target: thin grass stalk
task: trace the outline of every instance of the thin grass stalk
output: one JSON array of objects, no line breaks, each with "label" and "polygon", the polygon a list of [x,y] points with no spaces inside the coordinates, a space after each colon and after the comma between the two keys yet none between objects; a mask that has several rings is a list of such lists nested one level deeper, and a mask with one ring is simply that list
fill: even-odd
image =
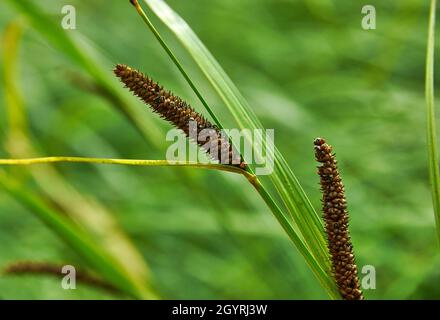
[{"label": "thin grass stalk", "polygon": [[79,163],[102,164],[127,165],[132,166],[169,167],[186,167],[217,170],[228,172],[237,173],[243,175],[252,185],[256,186],[256,176],[238,167],[227,165],[203,163],[184,161],[169,162],[168,160],[153,160],[131,159],[122,159],[100,158],[81,157],[61,156],[54,156],[50,157],[27,158],[23,159],[0,159],[0,165],[29,165],[53,163]]}]

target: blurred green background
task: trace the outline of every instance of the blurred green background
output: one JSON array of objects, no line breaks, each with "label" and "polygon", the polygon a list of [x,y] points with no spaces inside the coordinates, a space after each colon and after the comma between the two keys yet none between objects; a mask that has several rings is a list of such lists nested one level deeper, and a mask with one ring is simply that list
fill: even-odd
[{"label": "blurred green background", "polygon": [[[428,1],[402,1],[266,0],[194,0],[190,1],[168,0],[168,4],[184,18],[214,55],[248,100],[266,128],[275,128],[275,143],[288,160],[316,209],[320,208],[320,196],[312,145],[314,137],[324,136],[334,147],[345,184],[351,218],[351,232],[359,268],[372,264],[376,269],[376,290],[365,290],[366,299],[440,298],[438,248],[428,179],[425,137],[424,72]],[[327,295],[263,202],[242,177],[220,172],[178,168],[153,168],[67,164],[53,166],[5,168],[9,175],[19,180],[26,191],[40,197],[62,211],[72,210],[94,225],[129,239],[148,264],[154,286],[162,298],[215,299],[324,299]],[[124,63],[143,71],[202,111],[202,107],[175,67],[126,0],[110,1],[31,1],[52,20],[54,29],[45,34],[28,22],[28,14],[17,8],[10,0],[0,4],[0,29],[2,33],[2,53],[9,48],[3,36],[11,23],[22,26],[17,70],[13,74],[23,101],[28,127],[28,139],[11,132],[5,92],[9,80],[3,76],[0,88],[0,158],[60,155],[123,158],[164,159],[169,142],[165,142],[165,133],[170,127],[125,92],[121,91],[139,116],[138,121],[146,124],[143,134],[118,110],[111,98],[94,91],[95,77],[69,53],[70,48],[55,45],[51,34],[65,32],[74,37],[81,35],[86,56],[92,47],[107,79],[118,86],[110,71],[116,63]],[[83,260],[17,200],[0,190],[0,267],[19,260],[65,262],[82,267]],[[78,284],[77,290],[62,290],[59,280],[45,276],[0,276],[0,298],[49,299],[119,298],[102,291]],[[222,114],[222,103],[209,84],[169,31],[147,10],[160,31],[175,50],[210,104],[228,127],[228,116]],[[76,7],[77,30],[61,30],[61,9],[67,3]],[[377,30],[363,30],[361,9],[364,4],[373,4],[377,11]],[[115,242],[107,242],[112,249],[127,252]],[[2,75],[8,71],[3,59],[0,69]],[[78,191],[78,196],[71,196],[71,187]]]}]

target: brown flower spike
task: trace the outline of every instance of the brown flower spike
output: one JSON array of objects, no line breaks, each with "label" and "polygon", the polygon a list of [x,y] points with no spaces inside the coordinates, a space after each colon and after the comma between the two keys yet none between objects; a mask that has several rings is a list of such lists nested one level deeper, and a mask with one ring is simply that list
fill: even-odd
[{"label": "brown flower spike", "polygon": [[[169,91],[164,90],[164,88],[142,73],[125,65],[118,64],[113,71],[131,92],[142,100],[164,119],[183,131],[189,137],[195,137],[196,141],[205,151],[210,152],[211,157],[215,160],[219,160],[220,163],[232,165],[245,169],[247,165],[241,158],[237,151],[235,152],[227,137],[223,135],[218,127],[210,122],[200,114],[195,111],[192,107]],[[197,134],[203,130],[206,133],[205,138],[197,139]],[[190,122],[194,123],[191,127]]]},{"label": "brown flower spike", "polygon": [[327,144],[325,140],[321,138],[317,138],[314,142],[315,154],[316,160],[322,164],[318,168],[318,172],[320,179],[321,188],[323,195],[323,209],[325,226],[334,275],[339,290],[343,298],[347,300],[362,300],[363,296],[360,288],[354,254],[348,228],[349,224],[349,220],[345,196],[344,188],[337,166],[337,162],[331,146]]},{"label": "brown flower spike", "polygon": [[[10,275],[23,275],[30,274],[51,275],[57,277],[61,277],[62,275],[63,264],[55,264],[43,262],[25,261],[20,261],[11,264],[4,268],[3,273]],[[83,270],[78,269],[76,272],[75,276],[78,281],[91,286],[100,288],[110,292],[115,293],[119,292],[119,290],[111,284],[106,282],[102,279],[95,276]]]}]

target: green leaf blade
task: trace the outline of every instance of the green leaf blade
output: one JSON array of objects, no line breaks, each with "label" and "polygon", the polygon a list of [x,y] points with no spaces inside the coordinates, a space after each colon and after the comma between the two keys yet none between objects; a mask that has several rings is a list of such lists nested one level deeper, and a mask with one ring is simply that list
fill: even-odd
[{"label": "green leaf blade", "polygon": [[435,216],[437,236],[440,245],[440,176],[438,158],[438,145],[436,129],[435,112],[434,79],[434,60],[435,38],[435,20],[436,0],[431,0],[428,32],[426,66],[426,92],[425,90],[426,96],[427,140],[429,171],[431,189]]},{"label": "green leaf blade", "polygon": [[[162,0],[143,0],[159,18],[175,35],[194,60],[224,102],[240,129],[259,129],[264,127],[232,81],[209,51],[203,44],[185,21]],[[275,154],[275,169],[270,178],[289,213],[287,216],[283,212],[284,218],[289,219],[292,230],[305,244],[304,250],[310,250],[319,267],[324,271],[330,294],[334,297],[338,296],[337,289],[331,275],[331,269],[326,242],[323,231],[323,223],[298,181],[293,172],[280,152],[273,146]],[[151,30],[156,29],[148,18],[143,18]],[[161,38],[160,43],[167,52],[171,51]],[[202,102],[210,114],[214,113],[207,104]],[[254,154],[262,155],[254,148]],[[307,253],[301,252],[306,259]],[[179,62],[178,69],[183,69]],[[266,147],[263,141],[263,149]],[[315,274],[321,271],[315,270]],[[296,229],[292,224],[296,224]]]}]

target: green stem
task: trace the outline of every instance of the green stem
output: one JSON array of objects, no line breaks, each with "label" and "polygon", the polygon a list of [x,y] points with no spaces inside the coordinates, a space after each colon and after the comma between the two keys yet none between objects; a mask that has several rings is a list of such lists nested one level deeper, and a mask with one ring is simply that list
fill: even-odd
[{"label": "green stem", "polygon": [[197,168],[210,169],[236,173],[241,174],[254,186],[256,182],[256,176],[238,167],[228,165],[180,161],[170,162],[167,160],[154,160],[132,159],[122,159],[100,158],[77,157],[65,156],[53,156],[49,157],[30,158],[22,159],[0,159],[0,165],[27,165],[64,162],[77,163],[113,164],[121,165],[142,166],[180,166]]},{"label": "green stem", "polygon": [[159,42],[183,76],[197,96],[208,112],[212,118],[212,119],[219,128],[223,128],[220,122],[211,109],[187,73],[178,59],[173,53],[170,49],[154,26],[149,19],[139,4],[137,0],[130,0],[131,3],[135,8],[143,20]]},{"label": "green stem", "polygon": [[261,183],[257,178],[254,187],[272,212],[277,220],[306,261],[306,262],[312,270],[319,281],[327,291],[331,298],[336,299],[341,299],[340,295],[336,287],[332,277],[329,277],[324,270],[320,267],[315,258],[311,255],[310,251],[306,246],[303,241],[294,230],[293,227],[282,211]]}]

